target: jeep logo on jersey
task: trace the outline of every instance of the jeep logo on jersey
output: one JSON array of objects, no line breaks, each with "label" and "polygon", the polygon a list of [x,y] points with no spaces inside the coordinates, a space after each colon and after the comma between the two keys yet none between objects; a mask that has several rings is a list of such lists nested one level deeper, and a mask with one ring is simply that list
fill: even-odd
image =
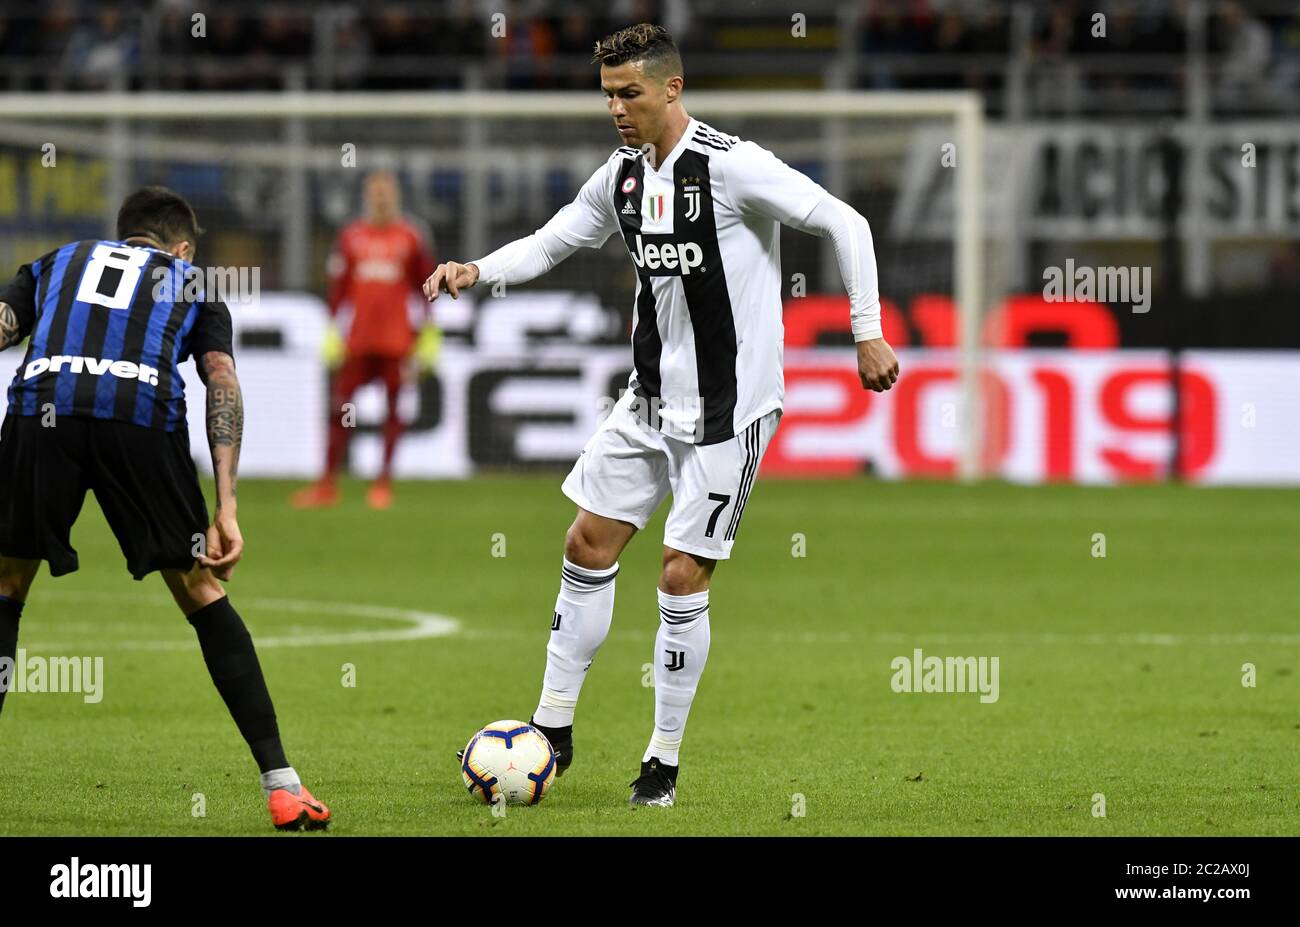
[{"label": "jeep logo on jersey", "polygon": [[58,374],[65,367],[73,374],[87,373],[96,376],[101,376],[107,373],[120,379],[138,380],[151,386],[157,386],[159,370],[147,365],[138,365],[129,361],[73,356],[56,355],[51,358],[40,358],[29,362],[24,370],[23,379],[28,380],[47,372]]},{"label": "jeep logo on jersey", "polygon": [[652,275],[661,276],[689,275],[693,268],[700,268],[703,262],[703,251],[700,245],[694,242],[681,242],[665,241],[661,243],[646,242],[641,234],[635,236],[636,250],[632,252],[632,258],[637,267],[649,271]]}]

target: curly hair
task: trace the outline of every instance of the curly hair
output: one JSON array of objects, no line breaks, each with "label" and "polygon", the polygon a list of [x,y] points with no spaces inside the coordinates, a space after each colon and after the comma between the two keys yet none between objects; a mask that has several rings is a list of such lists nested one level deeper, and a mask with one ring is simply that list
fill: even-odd
[{"label": "curly hair", "polygon": [[592,62],[613,67],[631,62],[642,62],[647,74],[663,80],[684,74],[679,51],[672,37],[664,27],[647,23],[640,23],[620,30],[598,41],[595,46]]}]

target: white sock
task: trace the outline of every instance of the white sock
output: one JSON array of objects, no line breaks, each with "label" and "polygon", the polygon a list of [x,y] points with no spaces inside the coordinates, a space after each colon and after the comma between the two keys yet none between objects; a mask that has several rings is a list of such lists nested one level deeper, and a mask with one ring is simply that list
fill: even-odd
[{"label": "white sock", "polygon": [[268,798],[273,790],[285,789],[296,795],[301,791],[301,783],[298,775],[292,766],[279,769],[271,770],[261,774],[261,785]]},{"label": "white sock", "polygon": [[708,608],[708,590],[683,596],[672,596],[659,589],[660,626],[656,637],[654,671],[655,675],[655,727],[642,762],[654,757],[669,766],[679,766],[679,751],[688,714],[706,662],[710,644],[710,632]]},{"label": "white sock", "polygon": [[619,570],[618,563],[605,570],[593,570],[571,563],[566,556],[563,560],[561,585],[553,613],[551,634],[547,647],[547,663],[540,700],[533,718],[536,723],[546,727],[564,727],[572,724],[579,695],[587,670],[607,635],[612,621],[615,593],[615,578]]}]

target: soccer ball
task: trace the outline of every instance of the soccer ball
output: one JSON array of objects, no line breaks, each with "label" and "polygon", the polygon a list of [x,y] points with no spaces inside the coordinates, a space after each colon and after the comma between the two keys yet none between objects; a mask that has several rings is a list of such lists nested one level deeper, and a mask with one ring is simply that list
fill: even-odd
[{"label": "soccer ball", "polygon": [[542,800],[554,780],[556,771],[556,755],[547,738],[531,724],[513,720],[504,720],[489,724],[471,738],[465,749],[462,760],[462,777],[470,795],[487,804],[494,804],[500,795],[508,804],[537,804]]}]

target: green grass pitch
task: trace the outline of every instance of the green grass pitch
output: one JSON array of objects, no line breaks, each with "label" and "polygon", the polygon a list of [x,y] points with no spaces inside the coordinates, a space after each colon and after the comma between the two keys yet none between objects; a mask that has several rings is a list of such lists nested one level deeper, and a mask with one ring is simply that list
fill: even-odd
[{"label": "green grass pitch", "polygon": [[[655,593],[665,508],[622,556],[613,631],[589,674],[576,722],[576,762],[541,804],[496,816],[466,796],[454,753],[484,722],[528,717],[538,694],[564,536],[573,510],[553,474],[400,485],[394,511],[369,512],[359,483],[348,483],[346,504],[327,512],[293,513],[287,483],[243,482],[240,515],[248,546],[230,593],[257,639],[277,641],[409,628],[375,607],[422,610],[456,619],[461,630],[446,637],[262,647],[261,654],[291,762],[336,815],[330,834],[1300,834],[1300,674],[1298,493],[1152,486],[1099,488],[759,480],[732,561],[720,565],[711,592],[712,652],[686,731],[677,808],[632,810],[625,804],[652,721],[653,690],[642,685],[657,623]],[[42,572],[21,625],[28,653],[104,656],[103,701],[87,705],[79,694],[10,694],[1,722],[0,834],[270,834],[254,765],[208,678],[191,632],[156,577],[134,584],[94,503],[89,502],[74,534],[82,571],[54,582]],[[999,657],[1000,699],[983,705],[976,694],[896,694],[889,662],[919,647],[928,655]],[[1093,557],[1094,534],[1105,534],[1106,557]],[[1255,664],[1256,685],[1243,687],[1244,663]],[[344,663],[355,666],[355,687],[343,686]]]}]

